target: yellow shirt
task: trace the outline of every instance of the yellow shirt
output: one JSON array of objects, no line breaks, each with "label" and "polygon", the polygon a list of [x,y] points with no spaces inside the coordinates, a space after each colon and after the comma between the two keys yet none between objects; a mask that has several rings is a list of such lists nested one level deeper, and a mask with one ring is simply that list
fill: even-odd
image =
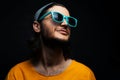
[{"label": "yellow shirt", "polygon": [[45,76],[41,74],[36,71],[35,70],[33,66],[31,65],[30,61],[25,61],[20,63],[16,65],[12,68],[11,69],[8,74],[5,80],[96,80],[95,76],[91,69],[86,66],[83,64],[74,60],[72,60],[71,64],[66,68],[67,69],[62,72],[62,73],[52,76]]}]

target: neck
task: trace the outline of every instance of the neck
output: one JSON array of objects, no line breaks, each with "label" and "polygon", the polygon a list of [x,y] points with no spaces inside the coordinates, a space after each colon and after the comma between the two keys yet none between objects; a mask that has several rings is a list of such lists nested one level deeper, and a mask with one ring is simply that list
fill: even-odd
[{"label": "neck", "polygon": [[65,58],[63,52],[63,44],[65,47],[66,43],[67,42],[63,42],[56,40],[51,40],[41,37],[41,49],[42,47],[40,55],[41,53],[40,57],[41,55],[41,57],[39,61],[42,65],[48,67],[55,66],[61,64],[65,62]]},{"label": "neck", "polygon": [[70,59],[65,59],[64,55],[63,54],[63,48],[60,44],[59,46],[57,42],[57,44],[55,43],[54,45],[54,41],[50,42],[43,40],[45,41],[44,43],[42,39],[41,41],[41,52],[39,56],[40,56],[40,58],[37,62],[37,64],[35,64],[35,69],[39,72],[45,75],[54,75],[59,73],[63,71],[70,63]]},{"label": "neck", "polygon": [[64,58],[62,49],[58,48],[51,48],[49,45],[49,47],[44,45],[42,48],[42,55],[40,56],[42,56],[40,61],[44,66],[48,66],[49,67],[57,65],[62,63],[66,60]]}]

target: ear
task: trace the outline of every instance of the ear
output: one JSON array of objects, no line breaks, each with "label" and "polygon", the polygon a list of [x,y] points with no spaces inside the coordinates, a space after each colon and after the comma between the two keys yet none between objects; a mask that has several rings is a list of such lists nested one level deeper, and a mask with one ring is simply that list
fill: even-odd
[{"label": "ear", "polygon": [[36,32],[40,32],[41,30],[40,23],[38,21],[34,21],[33,24],[33,30]]}]

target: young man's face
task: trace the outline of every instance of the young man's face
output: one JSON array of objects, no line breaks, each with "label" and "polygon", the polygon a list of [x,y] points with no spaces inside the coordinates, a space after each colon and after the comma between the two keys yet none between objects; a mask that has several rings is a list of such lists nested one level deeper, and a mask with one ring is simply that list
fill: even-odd
[{"label": "young man's face", "polygon": [[[54,39],[59,40],[65,42],[63,41],[68,41],[70,36],[70,27],[66,24],[66,20],[64,19],[65,20],[61,23],[60,24],[53,21],[50,13],[49,15],[44,18],[41,23],[42,26],[41,31],[41,35],[42,35],[46,38],[50,39]],[[53,11],[58,12],[66,16],[70,16],[70,15],[67,9],[61,6],[54,6],[50,8],[49,7],[48,11]]]}]

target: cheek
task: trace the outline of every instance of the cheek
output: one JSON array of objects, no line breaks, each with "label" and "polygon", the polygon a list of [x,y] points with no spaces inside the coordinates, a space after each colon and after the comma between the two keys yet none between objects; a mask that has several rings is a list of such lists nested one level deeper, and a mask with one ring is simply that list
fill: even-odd
[{"label": "cheek", "polygon": [[43,31],[45,35],[50,36],[54,36],[54,31],[55,33],[56,26],[60,25],[56,23],[51,19],[49,20],[44,20],[42,23],[43,30],[41,31]]},{"label": "cheek", "polygon": [[69,26],[67,29],[69,33],[70,36],[71,33],[71,28]]},{"label": "cheek", "polygon": [[42,30],[42,34],[47,37],[51,37],[55,34],[53,34],[54,32],[54,28],[52,24],[47,24],[47,23],[43,25]]},{"label": "cheek", "polygon": [[52,30],[47,28],[43,28],[43,32],[41,33],[45,36],[50,37],[54,34],[52,34],[53,31]]}]

